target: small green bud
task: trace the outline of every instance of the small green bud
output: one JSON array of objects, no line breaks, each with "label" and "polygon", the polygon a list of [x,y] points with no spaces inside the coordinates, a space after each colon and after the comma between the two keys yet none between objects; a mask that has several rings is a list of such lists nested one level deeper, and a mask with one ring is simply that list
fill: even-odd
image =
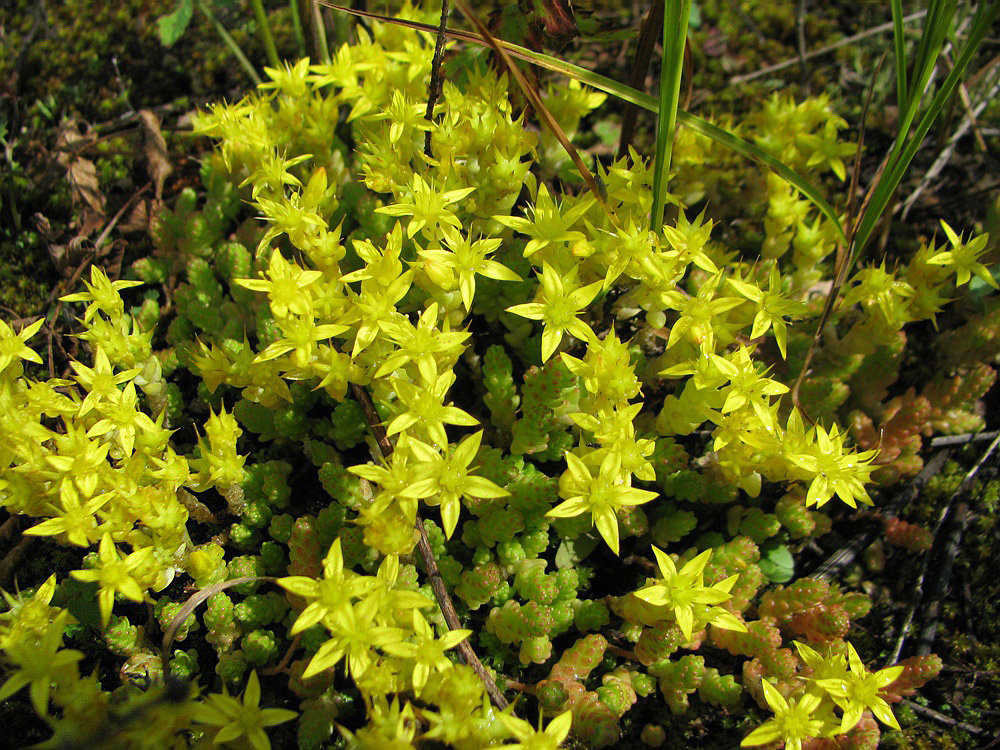
[{"label": "small green bud", "polygon": [[234,685],[243,681],[243,677],[248,667],[248,662],[242,650],[237,650],[221,654],[215,669],[217,675],[221,678],[223,682],[229,685]]},{"label": "small green bud", "polygon": [[291,535],[295,520],[291,515],[286,513],[272,516],[268,531],[272,538],[276,541],[283,544],[287,543]]},{"label": "small green bud", "polygon": [[196,649],[191,649],[186,651],[177,649],[169,663],[168,673],[176,678],[188,680],[192,679],[198,674],[198,658]]},{"label": "small green bud", "polygon": [[257,666],[262,666],[278,655],[279,649],[274,633],[267,629],[257,629],[245,635],[242,642],[244,654],[250,663]]}]

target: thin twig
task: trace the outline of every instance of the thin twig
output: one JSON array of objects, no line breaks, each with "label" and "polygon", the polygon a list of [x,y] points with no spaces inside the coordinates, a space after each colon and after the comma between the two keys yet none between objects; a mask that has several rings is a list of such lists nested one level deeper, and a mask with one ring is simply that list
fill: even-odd
[{"label": "thin twig", "polygon": [[298,633],[293,639],[289,647],[286,651],[280,663],[267,669],[261,671],[263,675],[273,675],[278,674],[286,670],[292,656],[299,646],[302,639],[302,634]]},{"label": "thin twig", "polygon": [[952,135],[919,184],[902,203],[901,220],[905,222],[910,211],[922,193],[932,181],[938,177],[950,160],[959,142],[976,123],[976,119],[995,98],[1000,91],[1000,80],[998,80],[966,116]]},{"label": "thin twig", "polygon": [[228,32],[215,15],[208,4],[203,0],[199,0],[194,4],[208,19],[217,33],[235,57],[240,65],[251,79],[255,85],[261,84],[262,80],[253,65],[243,52],[239,45]]},{"label": "thin twig", "polygon": [[355,383],[351,383],[352,394],[358,403],[373,434],[383,457],[387,460],[394,449],[382,424],[382,420],[365,388]]},{"label": "thin twig", "polygon": [[927,589],[926,598],[927,602],[923,609],[924,626],[920,633],[916,654],[921,655],[930,654],[935,640],[943,601],[949,585],[963,535],[970,519],[968,500],[961,500],[951,515],[950,526],[944,542],[943,560],[935,568],[936,574]]},{"label": "thin twig", "polygon": [[[977,149],[982,153],[987,152],[988,148],[981,130],[980,124],[974,120],[978,115],[973,113],[974,108],[969,94],[969,90],[967,86],[964,82],[960,82],[957,88],[961,101],[967,117],[973,120],[972,124],[973,134],[976,141]],[[987,96],[992,98],[992,93]]]},{"label": "thin twig", "polygon": [[[858,533],[844,545],[824,560],[821,564],[808,574],[809,578],[828,579],[853,562],[881,533],[882,526],[873,526]],[[897,513],[916,497],[923,485],[938,473],[951,453],[947,450],[940,450],[930,459],[921,471],[893,500],[887,507],[881,509],[883,517],[895,517]]]},{"label": "thin twig", "polygon": [[944,543],[943,559],[936,569],[936,574],[927,592],[925,610],[925,623],[918,642],[917,655],[926,655],[931,653],[938,626],[938,620],[954,567],[961,545],[962,537],[970,519],[970,505],[968,496],[976,476],[982,467],[1000,445],[1000,436],[994,439],[974,466],[970,469],[949,502],[949,506],[960,498],[950,519],[950,527]]},{"label": "thin twig", "polygon": [[742,7],[742,3],[737,0],[730,0],[730,8],[741,20],[746,26],[755,36],[760,43],[766,43],[768,40],[752,16]]},{"label": "thin twig", "polygon": [[323,14],[322,14],[317,0],[312,0],[310,5],[312,28],[314,39],[314,44],[316,51],[323,63],[327,64],[331,64],[331,59]]},{"label": "thin twig", "polygon": [[800,389],[808,372],[825,327],[839,296],[839,292],[855,259],[858,250],[854,245],[855,233],[860,220],[866,211],[876,185],[880,182],[889,159],[889,153],[885,156],[878,169],[866,196],[857,212],[853,211],[861,168],[861,158],[866,131],[867,115],[873,98],[875,81],[887,56],[883,53],[870,80],[862,115],[862,124],[851,178],[845,227],[846,242],[837,245],[833,280],[808,349],[790,392],[790,399],[808,421],[813,422],[799,402]]},{"label": "thin twig", "polygon": [[[440,23],[435,42],[435,47],[432,60],[427,106],[425,112],[425,119],[433,124],[433,117],[434,107],[440,95],[442,87],[441,69],[447,26],[447,20],[449,13],[449,0],[443,0]],[[432,133],[429,128],[425,133],[424,152],[427,157],[432,157],[431,145]]]},{"label": "thin twig", "polygon": [[[101,256],[100,248],[109,233],[131,205],[146,191],[152,186],[150,181],[138,191],[125,203],[108,223],[94,243],[94,249],[83,258],[66,284],[58,283],[53,286],[42,308],[48,309],[56,298],[66,290],[74,288],[79,281],[85,269]],[[47,345],[47,361],[50,378],[55,378],[53,348],[53,339],[56,334],[56,322],[60,317],[64,303],[59,299],[51,318],[51,322],[46,325]]]},{"label": "thin twig", "polygon": [[984,65],[975,73],[969,77],[965,84],[967,89],[975,88],[981,80],[1000,64],[1000,54],[993,57],[989,62]]},{"label": "thin twig", "polygon": [[191,614],[196,611],[198,606],[216,594],[238,585],[249,583],[266,582],[275,583],[277,578],[269,576],[248,576],[230,579],[216,584],[210,585],[203,589],[197,591],[186,600],[167,626],[163,633],[161,645],[161,662],[164,674],[169,674],[169,650],[179,629]]},{"label": "thin twig", "polygon": [[101,255],[101,247],[108,236],[125,213],[128,210],[133,206],[144,193],[152,187],[152,182],[148,182],[132,195],[121,207],[107,224],[94,242],[94,251],[98,257]]},{"label": "thin twig", "polygon": [[634,651],[628,650],[609,643],[606,648],[607,652],[637,663],[641,661],[637,656]]},{"label": "thin twig", "polygon": [[[10,133],[15,134],[20,133],[20,109],[17,105],[20,86],[21,73],[35,38],[47,25],[47,9],[45,0],[40,0],[34,6],[34,20],[30,29],[21,41],[20,48],[15,56],[13,65],[5,83],[7,88],[13,95],[13,104],[12,121],[8,123]],[[7,140],[7,155],[9,161],[13,148],[14,138]],[[20,218],[18,212],[13,212],[16,230],[20,232]]]},{"label": "thin twig", "polygon": [[584,181],[616,230],[620,230],[616,215],[608,203],[605,190],[596,180],[577,150],[545,104],[537,90],[527,79],[515,62],[510,54],[496,39],[464,0],[454,0],[455,5],[474,27],[476,31],[505,66],[541,121],[559,142],[570,157]]},{"label": "thin twig", "polygon": [[[433,554],[422,519],[418,513],[414,524],[419,534],[418,549],[428,575],[431,586],[446,622],[450,630],[463,629]],[[351,383],[352,394],[358,403],[378,445],[384,459],[388,460],[394,450],[389,440],[373,402],[365,388],[355,383]],[[483,682],[492,703],[501,710],[509,704],[469,643],[467,638],[458,643],[457,649],[464,662],[472,668]]]},{"label": "thin twig", "polygon": [[[892,30],[893,26],[892,22],[888,22],[863,31],[833,43],[805,53],[801,58],[797,56],[760,69],[756,71],[731,77],[730,84],[736,84],[753,80],[801,63],[802,59],[809,60],[829,53],[860,40]],[[921,10],[903,18],[904,24],[926,16],[927,10]]]},{"label": "thin twig", "polygon": [[1000,431],[989,431],[991,432],[965,433],[959,435],[941,436],[932,439],[928,445],[933,448],[949,446],[964,445],[969,443],[995,439],[1000,433]]},{"label": "thin twig", "polygon": [[942,713],[909,700],[905,699],[901,702],[919,715],[924,716],[940,723],[976,735],[986,734],[986,730],[980,727],[957,720]]},{"label": "thin twig", "polygon": [[37,538],[33,536],[23,536],[20,542],[8,551],[0,561],[0,587],[7,587],[11,576],[17,565],[26,553],[28,548]]},{"label": "thin twig", "polygon": [[809,72],[807,64],[807,56],[805,26],[806,7],[808,0],[799,0],[797,11],[797,47],[799,59],[800,71],[800,82],[808,95],[809,91],[809,86],[808,84]]},{"label": "thin twig", "polygon": [[[887,663],[891,665],[897,663],[918,608],[923,600],[923,588],[935,554],[936,542],[942,535],[946,524],[953,520],[952,509],[956,500],[968,491],[980,469],[1000,444],[1000,435],[997,435],[976,464],[970,469],[941,512],[933,533],[935,544],[926,552],[922,561],[920,573],[913,589],[913,597],[902,625],[894,649]],[[933,582],[933,589],[926,623],[921,639],[921,648],[927,644],[928,650],[922,653],[930,653],[927,637],[932,643],[933,635],[936,630],[936,618],[935,595],[947,587],[950,570],[950,565],[946,576],[938,575]],[[956,539],[951,535],[944,554],[957,553],[957,545],[961,539],[961,529],[965,521],[960,517],[956,528],[960,530]],[[939,606],[941,597],[936,595],[936,601]],[[945,564],[949,563],[946,556]]]},{"label": "thin twig", "polygon": [[[83,258],[68,281],[64,285],[60,283],[53,286],[44,304],[44,308],[48,308],[58,296],[66,290],[75,288],[83,273],[92,263],[100,257],[100,247],[104,242],[110,232],[128,209],[153,185],[149,182],[131,196],[106,225],[94,243],[94,249]],[[63,303],[60,302],[53,317],[53,321],[58,318]]]},{"label": "thin twig", "polygon": [[[638,42],[632,64],[630,87],[640,91],[645,91],[645,81],[657,39],[661,34],[664,14],[665,2],[652,2],[640,27]],[[632,141],[637,121],[639,107],[632,103],[626,103],[622,118],[617,159],[628,157],[628,148]]]},{"label": "thin twig", "polygon": [[516,690],[520,692],[528,693],[533,695],[535,692],[535,685],[523,683],[513,679],[507,679],[506,684],[509,689]]},{"label": "thin twig", "polygon": [[0,527],[0,541],[8,539],[17,533],[20,529],[21,516],[17,515],[11,515]]}]

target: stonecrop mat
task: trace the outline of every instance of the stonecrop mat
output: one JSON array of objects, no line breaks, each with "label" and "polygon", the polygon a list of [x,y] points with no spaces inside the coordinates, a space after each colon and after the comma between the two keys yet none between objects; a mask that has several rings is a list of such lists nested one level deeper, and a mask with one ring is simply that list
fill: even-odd
[{"label": "stonecrop mat", "polygon": [[[435,36],[371,19],[325,63],[307,59],[266,69],[266,80],[238,101],[213,104],[196,115],[195,131],[213,141],[197,189],[188,187],[153,220],[154,251],[115,278],[93,264],[81,289],[61,299],[77,311],[83,355],[62,378],[42,376],[43,319],[16,330],[0,321],[0,504],[29,519],[26,532],[85,552],[82,563],[6,600],[0,635],[6,669],[0,699],[25,696],[52,731],[51,747],[208,748],[453,746],[459,748],[649,745],[805,749],[876,748],[882,731],[900,728],[892,707],[940,672],[940,658],[923,654],[881,667],[862,658],[850,635],[872,606],[867,594],[818,577],[793,578],[797,554],[853,509],[921,469],[923,438],[982,428],[980,400],[996,379],[998,304],[988,295],[920,351],[929,377],[903,393],[892,390],[911,351],[907,332],[971,290],[997,286],[983,259],[987,236],[960,236],[946,221],[906,257],[872,264],[857,243],[875,224],[847,221],[847,172],[855,151],[828,99],[773,96],[740,121],[706,122],[681,113],[665,173],[643,153],[596,166],[585,180],[567,143],[609,95],[573,78],[541,77],[544,116],[494,51],[450,68],[430,119],[425,116]],[[887,539],[916,551],[929,543],[926,529],[886,517]],[[759,228],[755,252],[731,242],[739,220]],[[437,26],[441,9],[408,8],[399,17]],[[108,649],[126,662],[119,672],[98,666]],[[718,736],[690,740],[693,717]],[[768,154],[784,177],[744,157]]]}]

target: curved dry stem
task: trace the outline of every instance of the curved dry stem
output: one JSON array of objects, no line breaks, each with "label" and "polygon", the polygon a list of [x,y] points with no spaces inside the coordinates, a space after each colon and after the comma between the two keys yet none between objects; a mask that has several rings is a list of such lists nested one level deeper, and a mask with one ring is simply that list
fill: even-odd
[{"label": "curved dry stem", "polygon": [[[446,622],[450,630],[459,630],[462,626],[433,554],[422,519],[418,513],[416,517],[415,526],[419,534],[418,547],[421,558],[428,573],[429,581]],[[362,411],[382,454],[383,458],[388,459],[392,453],[393,449],[370,396],[362,385],[351,383],[351,390]],[[507,707],[508,702],[466,638],[458,644],[457,649],[464,662],[472,668],[482,681],[493,705],[500,709]]]}]

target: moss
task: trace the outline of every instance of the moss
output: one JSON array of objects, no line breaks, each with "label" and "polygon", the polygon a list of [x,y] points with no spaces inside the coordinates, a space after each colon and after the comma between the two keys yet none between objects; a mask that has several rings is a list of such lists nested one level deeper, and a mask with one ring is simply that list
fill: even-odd
[{"label": "moss", "polygon": [[[157,35],[156,19],[174,9],[174,0],[123,0],[114,4],[94,0],[70,0],[60,3],[48,3],[45,30],[34,37],[22,62],[19,84],[21,96],[28,101],[52,95],[60,106],[92,121],[106,120],[131,110],[164,104],[179,96],[205,97],[247,86],[246,77],[203,15],[196,12],[183,37],[170,49],[163,48]],[[15,54],[33,26],[35,3],[30,0],[15,0],[6,30],[8,36],[0,54],[0,79],[7,79],[16,64]],[[220,19],[259,71],[267,61],[252,31],[252,15],[235,7],[218,11]],[[271,1],[264,5],[282,9],[272,17],[279,52],[291,54],[293,46],[286,3]]]},{"label": "moss", "polygon": [[[3,301],[3,305],[17,316],[28,316],[36,313],[42,309],[52,284],[57,280],[54,269],[39,235],[32,231],[26,231],[17,236],[0,239],[0,297]],[[45,269],[51,269],[50,273],[45,273]]]}]

